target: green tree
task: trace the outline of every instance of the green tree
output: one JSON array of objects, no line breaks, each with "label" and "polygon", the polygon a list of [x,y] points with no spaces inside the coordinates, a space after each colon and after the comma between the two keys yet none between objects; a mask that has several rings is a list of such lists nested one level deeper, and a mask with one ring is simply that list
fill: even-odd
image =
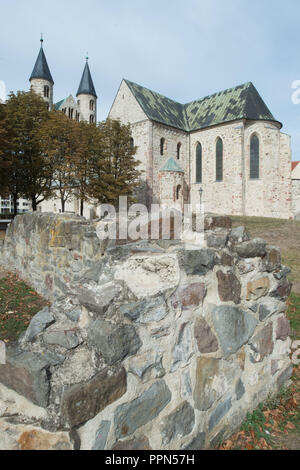
[{"label": "green tree", "polygon": [[101,203],[110,203],[116,206],[118,205],[119,196],[128,196],[129,201],[134,199],[134,195],[140,173],[137,168],[140,162],[135,159],[136,149],[133,145],[130,125],[123,125],[117,120],[108,119],[98,125],[99,139],[98,150],[91,157],[89,164],[89,171],[87,191],[89,197],[94,198]]},{"label": "green tree", "polygon": [[9,145],[5,147],[4,156],[2,154],[0,165],[2,171],[6,171],[8,192],[13,195],[14,205],[14,213],[17,214],[17,199],[21,196],[31,201],[34,212],[40,203],[50,195],[52,176],[51,169],[42,152],[40,135],[39,134],[41,125],[47,120],[49,112],[43,99],[31,90],[28,92],[17,92],[17,94],[11,93],[5,107],[6,120],[5,121],[5,127],[9,142]]},{"label": "green tree", "polygon": [[53,110],[49,114],[49,118],[41,127],[40,134],[43,152],[51,168],[53,180],[51,193],[52,197],[59,197],[61,201],[61,209],[64,213],[66,202],[70,200],[77,194],[78,190],[79,170],[78,163],[80,160],[79,156],[80,148],[80,132],[79,123],[70,119],[62,112]]}]

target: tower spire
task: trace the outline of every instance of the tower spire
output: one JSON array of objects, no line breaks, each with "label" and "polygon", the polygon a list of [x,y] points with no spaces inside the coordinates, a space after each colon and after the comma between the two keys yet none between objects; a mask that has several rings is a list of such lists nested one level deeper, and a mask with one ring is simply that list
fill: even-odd
[{"label": "tower spire", "polygon": [[43,41],[44,41],[43,37],[43,33],[41,33],[41,37],[40,41],[41,43],[41,47],[43,47]]}]

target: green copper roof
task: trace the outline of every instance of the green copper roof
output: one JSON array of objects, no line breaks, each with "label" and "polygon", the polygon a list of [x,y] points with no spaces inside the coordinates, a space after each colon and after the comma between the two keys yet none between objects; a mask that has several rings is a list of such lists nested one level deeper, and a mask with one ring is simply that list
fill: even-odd
[{"label": "green copper roof", "polygon": [[243,119],[277,121],[274,117],[251,82],[223,91],[193,102],[183,105],[152,91],[142,87],[127,80],[125,81],[149,119],[189,132],[232,121]]},{"label": "green copper roof", "polygon": [[161,171],[167,172],[168,171],[184,173],[184,172],[180,166],[175,160],[173,157],[170,157],[160,170]]},{"label": "green copper roof", "polygon": [[53,105],[56,110],[60,110],[59,109],[64,102],[66,100],[64,99],[58,102]]}]

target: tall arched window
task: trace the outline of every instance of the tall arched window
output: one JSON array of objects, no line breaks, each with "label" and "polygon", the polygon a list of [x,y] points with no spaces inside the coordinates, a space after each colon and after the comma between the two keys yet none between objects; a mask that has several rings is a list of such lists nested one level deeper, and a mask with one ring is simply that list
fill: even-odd
[{"label": "tall arched window", "polygon": [[90,110],[93,111],[94,109],[94,100],[90,100]]},{"label": "tall arched window", "polygon": [[179,200],[181,196],[181,185],[178,185],[176,189],[176,200]]},{"label": "tall arched window", "polygon": [[50,92],[49,86],[45,85],[47,86],[44,86],[44,97],[49,98],[49,90]]},{"label": "tall arched window", "polygon": [[196,147],[196,183],[202,183],[202,147],[200,143],[198,143]]},{"label": "tall arched window", "polygon": [[177,158],[179,161],[181,154],[181,143],[178,143],[177,146]]},{"label": "tall arched window", "polygon": [[165,140],[166,139],[162,138],[160,140],[160,155],[163,156],[164,154]]},{"label": "tall arched window", "polygon": [[94,123],[94,116],[92,115],[90,115],[90,120],[89,118],[90,124]]},{"label": "tall arched window", "polygon": [[132,138],[130,138],[130,147],[133,148],[134,148],[134,139]]},{"label": "tall arched window", "polygon": [[216,181],[222,181],[223,179],[223,143],[221,139],[219,137],[216,144]]},{"label": "tall arched window", "polygon": [[260,161],[259,154],[259,139],[257,135],[253,135],[251,138],[250,149],[250,179],[258,179],[260,171],[259,170],[259,165]]}]

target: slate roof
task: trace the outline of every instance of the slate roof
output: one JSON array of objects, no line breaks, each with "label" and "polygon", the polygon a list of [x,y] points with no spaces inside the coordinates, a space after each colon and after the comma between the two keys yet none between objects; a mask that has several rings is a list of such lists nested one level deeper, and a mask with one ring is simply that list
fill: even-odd
[{"label": "slate roof", "polygon": [[45,79],[49,81],[53,84],[54,84],[54,82],[49,69],[45,54],[44,55],[43,47],[41,47],[34,67],[31,75],[29,80],[30,82],[33,78],[40,79]]},{"label": "slate roof", "polygon": [[244,119],[277,121],[274,117],[251,82],[229,89],[183,105],[130,81],[124,80],[130,89],[148,118],[154,121],[189,132],[232,121]]},{"label": "slate roof", "polygon": [[173,157],[170,157],[160,170],[161,171],[165,172],[169,171],[176,172],[184,173],[184,172],[180,166]]},{"label": "slate roof", "polygon": [[89,67],[88,62],[86,62],[82,77],[80,83],[76,96],[80,94],[89,94],[97,98],[97,95],[94,86]]}]

